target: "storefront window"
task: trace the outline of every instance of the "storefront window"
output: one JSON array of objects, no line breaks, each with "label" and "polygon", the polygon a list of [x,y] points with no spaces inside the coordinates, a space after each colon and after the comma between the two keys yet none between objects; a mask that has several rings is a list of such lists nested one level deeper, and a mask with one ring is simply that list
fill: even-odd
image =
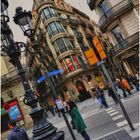
[{"label": "storefront window", "polygon": [[74,55],[72,56],[71,56],[64,58],[61,62],[61,64],[64,70],[65,75],[66,74],[75,70],[81,68],[78,57]]},{"label": "storefront window", "polygon": [[111,31],[118,43],[122,43],[124,40],[124,35],[123,35],[121,30],[119,26],[117,25],[116,27],[111,30]]},{"label": "storefront window", "polygon": [[44,22],[48,19],[52,17],[57,17],[57,13],[55,11],[52,7],[46,7],[48,8],[44,8],[41,12],[41,17],[43,22]]},{"label": "storefront window", "polygon": [[55,35],[61,32],[65,32],[65,31],[63,27],[60,23],[61,22],[56,22],[58,21],[54,22],[53,22],[48,25],[47,30],[48,33],[50,38]]}]

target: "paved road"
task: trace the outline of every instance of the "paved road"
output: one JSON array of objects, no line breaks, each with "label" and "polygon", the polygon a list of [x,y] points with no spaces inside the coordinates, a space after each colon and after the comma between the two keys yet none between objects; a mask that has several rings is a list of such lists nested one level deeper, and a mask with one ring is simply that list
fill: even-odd
[{"label": "paved road", "polygon": [[[117,106],[116,106],[111,98],[109,98],[106,94],[106,98],[109,105],[109,107],[108,109],[100,108],[97,100],[90,99],[85,101],[81,103],[77,103],[79,109],[81,114],[85,121],[87,125],[87,131],[90,136],[92,139],[93,140],[107,134],[120,129],[123,128],[127,128],[129,132],[130,131],[130,127],[129,129],[127,122],[123,116],[123,114],[118,104]],[[138,92],[134,94],[129,96],[125,99],[122,99],[122,101],[133,123],[134,124],[138,126],[139,120],[139,96]],[[65,133],[65,139],[68,140],[72,140],[72,139],[64,121],[62,117],[60,119],[58,116],[52,117],[50,115],[50,118],[48,118],[49,122],[54,123],[52,124],[58,128],[58,130],[63,130]],[[80,134],[79,134],[74,130],[77,140],[83,140],[83,139]],[[31,129],[27,131],[29,136],[32,137],[32,131]],[[138,136],[138,135],[137,131],[135,135]],[[69,120],[71,120],[69,116],[68,115]]]},{"label": "paved road", "polygon": [[[113,102],[110,102],[110,106],[112,106],[108,109],[98,109],[98,110],[92,105],[90,106],[80,110],[81,113],[84,118],[86,118],[85,121],[87,125],[87,131],[92,139],[94,139],[102,136],[106,134],[128,126],[127,122],[123,116],[123,114],[119,106],[117,106],[113,105]],[[133,124],[137,124],[139,121],[139,98],[138,93],[134,93],[136,94],[130,96],[126,99],[122,99],[122,101],[128,113]],[[56,125],[59,129],[65,131],[66,136],[66,140],[72,140],[72,138],[71,138],[68,130],[67,127],[60,128],[64,125],[61,122],[61,125]],[[82,140],[83,138],[75,131],[76,136],[78,140]],[[94,111],[92,113],[92,107]],[[90,110],[90,113],[88,113],[88,110]],[[83,112],[87,112],[85,113],[83,115]]]}]

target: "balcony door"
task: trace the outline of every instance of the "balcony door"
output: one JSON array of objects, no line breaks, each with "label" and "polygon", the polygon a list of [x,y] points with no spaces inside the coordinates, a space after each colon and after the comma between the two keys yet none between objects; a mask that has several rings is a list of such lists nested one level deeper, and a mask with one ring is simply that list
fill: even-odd
[{"label": "balcony door", "polygon": [[120,27],[119,26],[118,24],[116,27],[111,30],[111,31],[115,38],[118,43],[120,44],[124,42],[124,37],[123,32],[122,32]]},{"label": "balcony door", "polygon": [[104,0],[99,6],[100,9],[104,16],[109,17],[110,15],[110,10],[109,12],[110,8],[111,7],[109,7],[107,2]]}]

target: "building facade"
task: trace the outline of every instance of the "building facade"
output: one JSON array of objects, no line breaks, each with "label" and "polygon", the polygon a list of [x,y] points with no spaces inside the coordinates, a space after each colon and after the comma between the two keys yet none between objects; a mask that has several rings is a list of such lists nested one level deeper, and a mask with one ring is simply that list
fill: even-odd
[{"label": "building facade", "polygon": [[113,58],[114,62],[116,63],[119,68],[119,71],[121,75],[123,71],[124,72],[128,74],[130,73],[133,75],[137,72],[139,71],[139,21],[139,1],[137,0],[101,0],[103,1],[97,0],[89,0],[88,3],[90,8],[95,10],[99,18],[99,22],[98,24],[102,32],[107,34],[109,39],[112,43],[113,44],[112,48],[109,49],[110,54]]},{"label": "building facade", "polygon": [[[36,29],[35,33],[35,37],[38,42],[40,46],[41,56],[33,56],[32,59],[30,54],[27,53],[30,70],[33,71],[32,82],[38,80],[45,72],[45,68],[48,72],[58,69],[63,69],[64,73],[50,77],[56,88],[57,92],[61,98],[67,100],[70,98],[74,100],[78,100],[84,98],[83,96],[89,96],[89,90],[93,87],[95,83],[99,83],[104,88],[104,79],[103,75],[96,66],[90,66],[85,56],[85,51],[93,47],[92,38],[97,34],[101,32],[98,27],[95,23],[91,21],[89,17],[77,9],[73,7],[61,0],[56,0],[52,1],[46,0],[38,0],[40,1],[35,0],[32,12],[33,18],[32,22],[35,29]],[[40,98],[46,97],[49,105],[53,103],[53,98],[50,90],[47,81],[45,81],[40,84],[35,83],[36,87],[35,87],[40,94]],[[89,74],[92,78],[88,83],[85,77]],[[29,46],[32,46],[31,42],[29,40]]]},{"label": "building facade", "polygon": [[[12,119],[13,119],[17,120],[20,125],[25,125],[26,128],[30,128],[32,125],[32,120],[30,116],[29,117],[29,113],[31,110],[28,106],[23,103],[24,93],[25,95],[24,91],[23,86],[17,72],[16,68],[9,62],[9,58],[7,57],[1,57],[1,99],[3,99],[4,104],[8,104],[7,103],[10,105],[9,110],[7,107],[7,111],[5,108],[4,110],[6,111],[2,111],[4,107],[2,103],[1,104],[1,115],[2,131],[1,129],[2,135],[2,139],[6,138],[9,133],[8,125],[7,125],[9,120]],[[18,114],[17,116],[15,115]]]}]

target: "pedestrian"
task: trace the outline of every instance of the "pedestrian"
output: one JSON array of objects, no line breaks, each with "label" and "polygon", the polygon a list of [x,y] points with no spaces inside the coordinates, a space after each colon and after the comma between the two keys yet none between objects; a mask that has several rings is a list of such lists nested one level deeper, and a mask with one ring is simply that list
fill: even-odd
[{"label": "pedestrian", "polygon": [[115,87],[118,92],[118,89],[123,91],[123,95],[126,99],[127,95],[124,88],[123,87],[120,79],[117,78],[115,82]]},{"label": "pedestrian", "polygon": [[132,76],[130,73],[129,76],[131,79],[132,86],[133,84],[138,92],[139,91],[138,80],[136,76]]},{"label": "pedestrian", "polygon": [[129,95],[133,94],[131,92],[131,88],[129,82],[123,77],[121,77],[122,82],[121,80],[123,88],[129,93]]},{"label": "pedestrian", "polygon": [[61,117],[61,113],[57,106],[58,105],[55,105],[55,109],[58,114],[58,117]]},{"label": "pedestrian", "polygon": [[52,104],[51,106],[50,104],[49,109],[53,116],[55,116],[55,110]]},{"label": "pedestrian", "polygon": [[95,85],[95,89],[98,97],[99,102],[100,100],[101,106],[101,107],[105,106],[103,107],[108,108],[108,104],[107,103],[102,89],[97,85]]},{"label": "pedestrian", "polygon": [[100,102],[98,94],[95,89],[96,88],[92,88],[91,90],[93,93],[93,98],[94,100],[96,98],[98,101],[101,109],[103,106],[104,105]]},{"label": "pedestrian", "polygon": [[90,138],[87,133],[85,129],[86,129],[86,125],[79,111],[78,110],[78,109],[73,102],[68,102],[68,109],[70,113],[72,119],[71,123],[72,121],[73,128],[75,128],[76,129],[78,133],[80,133],[85,140],[90,140]]},{"label": "pedestrian", "polygon": [[[110,98],[111,96],[117,106],[118,102],[118,101],[116,96],[111,86],[109,84],[108,87],[108,94]],[[118,96],[120,96],[119,94]]]},{"label": "pedestrian", "polygon": [[24,128],[22,128],[18,126],[17,127],[16,121],[12,120],[11,119],[8,123],[9,128],[12,129],[9,135],[8,136],[8,140],[20,140],[18,139],[23,140],[29,140],[29,138]]}]

